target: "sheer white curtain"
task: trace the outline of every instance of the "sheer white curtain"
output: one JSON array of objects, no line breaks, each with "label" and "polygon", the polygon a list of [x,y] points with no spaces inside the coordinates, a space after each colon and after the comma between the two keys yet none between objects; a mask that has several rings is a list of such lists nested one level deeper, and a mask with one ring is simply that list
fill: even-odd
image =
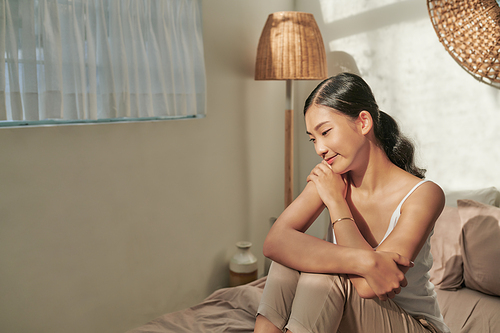
[{"label": "sheer white curtain", "polygon": [[205,72],[203,54],[201,10],[201,0],[0,0],[0,120],[15,121],[94,121],[116,119],[197,117],[205,115]]}]

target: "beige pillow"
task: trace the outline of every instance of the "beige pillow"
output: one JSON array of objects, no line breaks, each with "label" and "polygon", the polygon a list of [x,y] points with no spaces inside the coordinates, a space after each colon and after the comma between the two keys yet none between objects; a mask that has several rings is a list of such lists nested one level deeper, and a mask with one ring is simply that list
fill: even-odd
[{"label": "beige pillow", "polygon": [[494,187],[488,187],[474,190],[470,190],[450,191],[451,192],[446,191],[446,206],[452,206],[457,207],[457,200],[462,199],[469,199],[484,203],[490,205],[498,207],[500,202],[500,192]]},{"label": "beige pillow", "polygon": [[430,280],[437,288],[447,290],[455,290],[460,288],[463,281],[463,264],[460,243],[459,243],[461,234],[462,226],[457,207],[445,206],[440,216],[437,220],[434,227],[434,233],[430,240],[431,246],[431,253],[433,257],[433,265],[430,271]]},{"label": "beige pillow", "polygon": [[499,263],[500,253],[500,208],[480,203],[473,200],[458,200],[458,211],[463,226],[461,240],[461,247],[464,266],[464,280],[466,287],[488,294],[500,296],[500,267]]}]

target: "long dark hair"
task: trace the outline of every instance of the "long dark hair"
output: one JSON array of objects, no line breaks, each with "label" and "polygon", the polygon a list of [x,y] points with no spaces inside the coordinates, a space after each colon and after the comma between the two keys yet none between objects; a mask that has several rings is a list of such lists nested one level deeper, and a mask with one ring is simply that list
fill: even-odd
[{"label": "long dark hair", "polygon": [[415,149],[413,143],[400,132],[397,122],[389,115],[379,109],[374,96],[368,84],[359,76],[351,73],[341,73],[341,74],[331,77],[321,82],[311,93],[305,102],[304,111],[304,116],[311,105],[322,105],[336,110],[356,120],[362,110],[370,113],[374,124],[374,133],[379,145],[384,151],[392,163],[404,170],[420,178],[424,178],[426,170],[416,167],[414,160],[414,153]]}]

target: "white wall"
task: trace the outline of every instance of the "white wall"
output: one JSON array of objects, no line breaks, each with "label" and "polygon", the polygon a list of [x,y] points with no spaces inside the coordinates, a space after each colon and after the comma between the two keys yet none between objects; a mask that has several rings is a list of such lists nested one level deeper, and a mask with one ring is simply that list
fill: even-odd
[{"label": "white wall", "polygon": [[269,226],[268,218],[278,215],[283,207],[283,116],[278,110],[284,109],[284,82],[258,82],[252,79],[257,41],[268,14],[275,11],[291,9],[292,1],[263,1],[208,0],[203,2],[204,38],[208,93],[208,116],[198,120],[0,129],[0,217],[0,332],[122,332],[142,324],[164,313],[194,305],[215,290],[228,284],[228,263],[238,240],[252,240],[262,270],[264,262],[261,252],[262,243]]},{"label": "white wall", "polygon": [[[437,182],[447,191],[495,186],[500,187],[500,175],[497,171],[500,160],[500,154],[496,145],[500,140],[500,131],[496,130],[500,122],[500,91],[476,80],[455,62],[439,41],[431,23],[425,1],[417,0],[338,0],[334,1],[324,0],[313,1],[297,0],[297,10],[313,12],[322,33],[326,48],[330,75],[336,74],[342,69],[348,69],[360,73],[371,86],[381,109],[394,116],[399,122],[404,133],[410,136],[416,142],[418,163],[428,170],[427,177]],[[311,158],[303,159],[300,180],[304,178],[312,166]],[[305,86],[303,90],[296,97],[304,100],[311,88]],[[300,154],[310,154],[310,148],[303,142]]]}]

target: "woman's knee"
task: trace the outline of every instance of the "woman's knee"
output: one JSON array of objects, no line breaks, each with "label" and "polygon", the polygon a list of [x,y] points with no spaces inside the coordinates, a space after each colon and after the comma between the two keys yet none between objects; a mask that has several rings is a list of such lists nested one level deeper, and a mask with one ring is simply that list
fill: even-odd
[{"label": "woman's knee", "polygon": [[274,285],[274,284],[282,286],[287,286],[287,288],[291,288],[295,290],[298,281],[301,274],[297,271],[275,262],[274,261],[271,265],[266,281],[266,285]]},{"label": "woman's knee", "polygon": [[339,324],[342,317],[346,300],[345,293],[343,288],[345,277],[333,274],[318,274],[302,273],[299,280],[288,328],[292,331],[304,331],[304,329],[308,331],[331,332],[335,332]]},{"label": "woman's knee", "polygon": [[302,273],[299,280],[298,284],[297,289],[302,289],[310,291],[308,292],[326,293],[337,292],[344,293],[347,278],[345,275],[333,274],[322,274],[306,273]]}]

